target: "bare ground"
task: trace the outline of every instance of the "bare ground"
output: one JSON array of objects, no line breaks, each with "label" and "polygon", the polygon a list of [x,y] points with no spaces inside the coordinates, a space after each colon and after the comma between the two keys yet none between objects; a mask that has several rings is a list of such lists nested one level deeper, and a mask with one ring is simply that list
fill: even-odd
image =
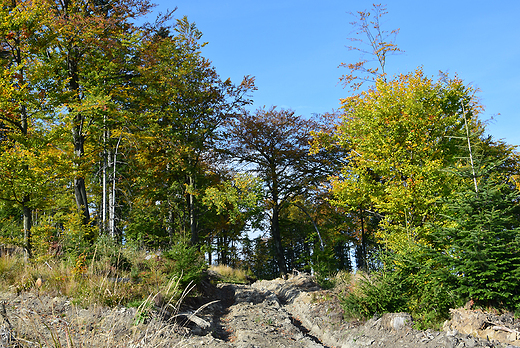
[{"label": "bare ground", "polygon": [[[0,308],[0,347],[184,347],[188,348],[205,347],[230,347],[243,348],[266,347],[392,347],[511,347],[518,342],[518,325],[513,317],[504,318],[481,314],[476,311],[453,311],[454,319],[445,325],[445,331],[417,331],[412,328],[412,318],[405,313],[387,314],[380,318],[374,318],[365,323],[345,321],[338,299],[333,292],[322,290],[307,275],[298,275],[285,280],[260,281],[250,285],[220,284],[216,286],[206,282],[202,288],[203,296],[185,301],[182,310],[176,309],[174,305],[155,302],[162,306],[152,311],[132,308],[106,308],[95,306],[85,309],[75,305],[68,298],[28,293],[16,294],[8,293],[0,294],[0,299],[3,304]],[[495,340],[478,339],[483,333],[488,337],[501,339],[502,344]]]}]

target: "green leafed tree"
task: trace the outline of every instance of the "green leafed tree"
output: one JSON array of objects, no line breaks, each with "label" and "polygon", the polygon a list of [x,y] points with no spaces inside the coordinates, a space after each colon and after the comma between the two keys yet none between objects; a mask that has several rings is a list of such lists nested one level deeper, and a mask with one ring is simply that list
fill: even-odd
[{"label": "green leafed tree", "polygon": [[338,130],[338,142],[349,151],[346,164],[340,174],[333,181],[334,204],[355,211],[359,211],[376,216],[381,220],[377,235],[389,249],[403,252],[410,243],[421,243],[429,232],[426,223],[437,221],[443,208],[439,198],[449,196],[458,185],[458,180],[445,169],[455,165],[463,157],[467,157],[467,148],[464,141],[466,119],[471,130],[478,135],[482,130],[477,117],[481,107],[473,101],[473,90],[463,84],[461,80],[442,78],[436,82],[425,76],[420,69],[413,73],[399,76],[389,82],[379,79],[374,87],[353,97],[343,100],[343,118]]},{"label": "green leafed tree", "polygon": [[144,37],[141,57],[142,65],[139,80],[142,87],[135,107],[140,114],[135,133],[137,144],[133,165],[136,172],[133,188],[137,190],[135,198],[150,205],[161,203],[168,233],[188,231],[192,245],[199,244],[199,232],[203,213],[200,211],[201,201],[208,184],[212,180],[206,180],[207,172],[211,172],[211,166],[215,144],[221,135],[223,123],[233,115],[242,106],[249,102],[248,94],[254,87],[254,78],[247,77],[237,86],[228,79],[222,80],[209,60],[202,56],[201,50],[205,43],[201,42],[202,33],[185,17],[176,21],[176,26],[160,28]]},{"label": "green leafed tree", "polygon": [[133,57],[127,46],[135,44],[136,27],[132,21],[147,13],[150,7],[148,1],[137,1],[115,0],[90,2],[81,0],[50,2],[49,13],[52,19],[49,29],[55,33],[42,59],[52,66],[49,73],[52,80],[65,82],[60,89],[49,96],[61,104],[61,125],[70,132],[70,141],[72,148],[74,163],[73,169],[74,173],[73,186],[77,208],[81,213],[84,225],[91,224],[88,183],[93,184],[89,175],[94,162],[103,150],[103,143],[99,141],[102,132],[106,130],[106,119],[113,119],[115,114],[119,113],[123,106],[117,101],[124,99],[121,93],[125,92],[126,83],[132,76],[127,69],[126,60]]},{"label": "green leafed tree", "polygon": [[48,122],[52,117],[53,106],[46,98],[48,83],[47,71],[50,67],[41,60],[41,56],[46,50],[51,36],[47,29],[50,22],[48,15],[48,7],[45,2],[17,1],[3,1],[0,13],[0,168],[0,199],[17,206],[22,210],[24,238],[23,244],[28,255],[32,254],[32,212],[44,198],[46,183],[55,176],[53,164],[55,152],[50,143],[52,138],[49,134]]},{"label": "green leafed tree", "polygon": [[457,174],[470,183],[476,177],[477,191],[471,184],[457,192],[448,200],[447,219],[446,224],[438,225],[431,237],[431,242],[437,252],[436,256],[454,276],[452,284],[454,291],[466,301],[471,300],[480,305],[502,307],[512,310],[517,310],[520,297],[520,194],[508,177],[503,164],[515,154],[510,150],[489,158],[489,151],[485,151],[488,156],[477,158],[474,171],[469,166],[458,169]]}]

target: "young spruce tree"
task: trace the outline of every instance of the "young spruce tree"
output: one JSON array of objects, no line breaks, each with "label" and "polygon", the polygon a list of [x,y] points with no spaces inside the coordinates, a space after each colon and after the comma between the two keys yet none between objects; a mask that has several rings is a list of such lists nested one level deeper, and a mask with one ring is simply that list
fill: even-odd
[{"label": "young spruce tree", "polygon": [[[520,218],[520,194],[516,188],[508,182],[501,171],[503,162],[493,159],[476,166],[481,171],[476,173],[478,185],[476,189],[470,185],[467,190],[456,193],[448,203],[448,214],[452,224],[438,228],[433,234],[435,247],[439,252],[439,257],[455,277],[454,292],[465,300],[471,300],[481,305],[515,309],[520,299]],[[474,175],[469,171],[460,171],[460,175],[469,177]]]}]

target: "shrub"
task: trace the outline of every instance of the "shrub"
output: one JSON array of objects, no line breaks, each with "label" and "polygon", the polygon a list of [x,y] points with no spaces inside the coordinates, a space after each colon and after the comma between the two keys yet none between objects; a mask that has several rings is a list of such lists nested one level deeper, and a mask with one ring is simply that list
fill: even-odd
[{"label": "shrub", "polygon": [[417,246],[406,253],[381,255],[382,268],[368,275],[364,275],[342,298],[342,303],[347,316],[363,319],[389,312],[408,312],[413,316],[416,329],[439,328],[443,321],[449,318],[449,309],[462,304],[464,300],[456,294],[452,285],[454,281],[453,276],[431,253],[430,249]]},{"label": "shrub", "polygon": [[180,241],[177,243],[172,245],[171,249],[164,253],[163,256],[169,261],[167,265],[168,271],[167,271],[170,277],[180,277],[180,283],[182,287],[187,286],[190,282],[199,283],[202,277],[202,273],[207,267],[204,257],[200,252],[196,246],[191,246],[185,241]]},{"label": "shrub", "polygon": [[365,319],[388,312],[398,312],[407,311],[407,303],[404,291],[401,288],[395,273],[391,272],[382,271],[371,275],[363,275],[351,291],[342,297],[342,303],[346,317],[351,318]]}]

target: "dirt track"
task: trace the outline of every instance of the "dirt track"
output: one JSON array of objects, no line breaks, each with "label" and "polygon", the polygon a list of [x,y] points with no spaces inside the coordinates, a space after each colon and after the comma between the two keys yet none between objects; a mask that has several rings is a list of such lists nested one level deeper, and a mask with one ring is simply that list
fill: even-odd
[{"label": "dirt track", "polygon": [[207,285],[205,299],[188,301],[180,313],[156,312],[149,318],[132,308],[117,308],[113,309],[96,307],[82,309],[75,306],[66,298],[45,296],[29,293],[18,295],[3,293],[0,299],[4,300],[6,312],[1,315],[0,332],[0,347],[178,347],[235,347],[239,348],[270,347],[454,347],[507,347],[507,345],[477,339],[470,335],[461,335],[454,330],[450,332],[418,331],[411,328],[411,318],[405,314],[386,315],[363,324],[345,322],[338,300],[333,293],[319,289],[308,276],[301,275],[285,280],[260,281],[250,285],[220,284],[216,287]]}]

